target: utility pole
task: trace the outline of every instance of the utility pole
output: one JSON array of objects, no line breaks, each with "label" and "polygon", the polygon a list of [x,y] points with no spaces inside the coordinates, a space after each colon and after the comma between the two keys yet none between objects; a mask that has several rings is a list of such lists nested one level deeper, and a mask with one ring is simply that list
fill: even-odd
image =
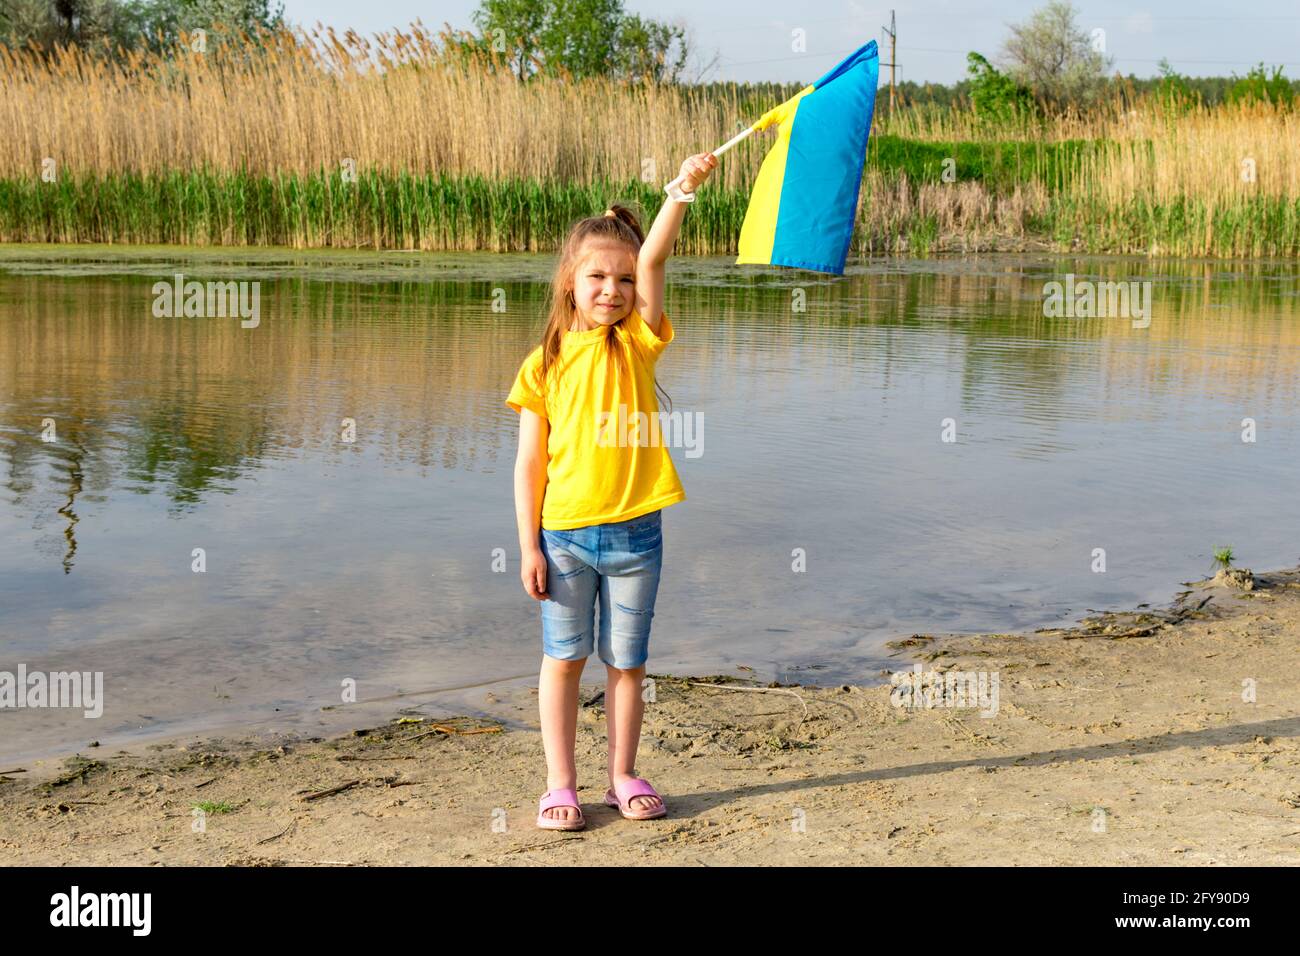
[{"label": "utility pole", "polygon": [[882,31],[890,38],[890,61],[886,64],[890,69],[889,114],[891,121],[894,109],[895,88],[896,44],[896,26],[895,11],[891,9],[891,21],[889,27],[882,27]]}]

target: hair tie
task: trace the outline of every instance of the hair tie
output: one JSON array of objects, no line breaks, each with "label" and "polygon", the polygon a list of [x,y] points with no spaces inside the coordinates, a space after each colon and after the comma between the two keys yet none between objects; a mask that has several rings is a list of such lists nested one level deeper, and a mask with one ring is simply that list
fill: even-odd
[{"label": "hair tie", "polygon": [[612,208],[607,208],[604,214],[605,217],[616,218],[617,214],[615,212]]}]

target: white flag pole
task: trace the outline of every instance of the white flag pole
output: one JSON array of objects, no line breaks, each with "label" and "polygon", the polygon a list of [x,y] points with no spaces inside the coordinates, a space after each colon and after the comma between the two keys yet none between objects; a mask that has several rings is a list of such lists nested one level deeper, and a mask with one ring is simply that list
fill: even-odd
[{"label": "white flag pole", "polygon": [[[680,188],[685,176],[679,176],[664,186],[667,196],[678,202],[695,202],[694,192],[687,193]],[[715,158],[720,156],[744,140],[756,130],[752,125],[719,147],[712,151]]]}]

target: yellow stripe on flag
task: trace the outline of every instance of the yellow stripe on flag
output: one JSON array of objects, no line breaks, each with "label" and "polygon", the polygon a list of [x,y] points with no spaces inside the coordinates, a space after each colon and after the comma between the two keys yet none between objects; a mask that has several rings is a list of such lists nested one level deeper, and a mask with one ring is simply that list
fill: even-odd
[{"label": "yellow stripe on flag", "polygon": [[814,86],[808,86],[786,102],[764,114],[752,127],[756,130],[763,130],[775,123],[780,123],[777,138],[764,160],[754,185],[739,239],[737,264],[770,264],[774,244],[778,213],[794,116],[800,99],[814,90]]}]

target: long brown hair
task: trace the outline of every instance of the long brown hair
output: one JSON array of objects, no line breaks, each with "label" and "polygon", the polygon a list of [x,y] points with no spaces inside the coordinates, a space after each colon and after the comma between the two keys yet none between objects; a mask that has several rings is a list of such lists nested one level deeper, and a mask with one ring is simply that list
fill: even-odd
[{"label": "long brown hair", "polygon": [[[549,372],[557,366],[563,334],[568,331],[578,313],[572,292],[579,255],[588,240],[604,240],[624,244],[636,257],[645,238],[636,213],[626,206],[615,204],[608,208],[615,214],[584,218],[574,224],[561,248],[559,259],[552,280],[552,300],[547,321],[541,338],[542,358],[541,375],[545,387],[549,387]],[[604,344],[607,360],[615,365],[620,375],[628,373],[625,356],[617,344],[615,330],[623,325],[624,318],[605,327]],[[671,399],[655,377],[654,387],[663,394],[671,410]],[[640,344],[629,336],[631,349],[640,350]]]}]

